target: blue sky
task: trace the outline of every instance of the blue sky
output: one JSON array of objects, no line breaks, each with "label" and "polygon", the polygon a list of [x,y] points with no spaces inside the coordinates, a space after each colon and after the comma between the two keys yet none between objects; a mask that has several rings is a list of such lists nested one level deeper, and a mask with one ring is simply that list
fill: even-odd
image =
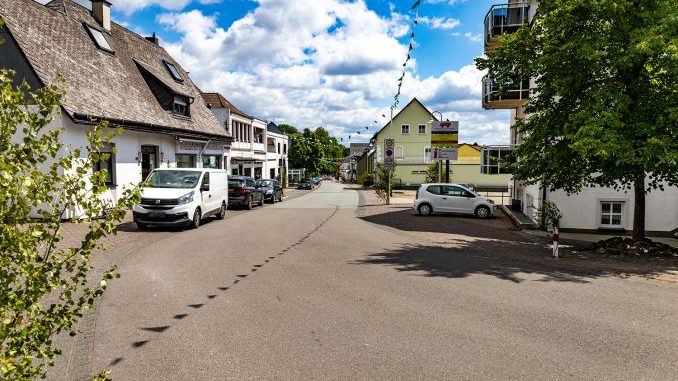
[{"label": "blue sky", "polygon": [[[407,52],[414,15],[409,9],[414,1],[356,0],[113,0],[113,20],[141,34],[157,33],[162,45],[188,71],[195,82],[205,91],[218,91],[248,113],[262,119],[312,128],[323,125],[337,137],[352,135],[351,141],[365,140],[367,135],[357,136],[354,132],[368,126],[373,133],[385,120],[381,115],[388,113]],[[415,96],[430,109],[441,111],[446,118],[460,120],[460,137],[461,141],[494,144],[508,144],[508,111],[482,111],[480,97],[482,73],[475,68],[472,60],[483,52],[482,36],[484,15],[495,1],[481,0],[422,0],[419,10],[419,23],[414,30],[416,45],[402,88],[401,107]],[[88,0],[76,0],[88,6]]]}]

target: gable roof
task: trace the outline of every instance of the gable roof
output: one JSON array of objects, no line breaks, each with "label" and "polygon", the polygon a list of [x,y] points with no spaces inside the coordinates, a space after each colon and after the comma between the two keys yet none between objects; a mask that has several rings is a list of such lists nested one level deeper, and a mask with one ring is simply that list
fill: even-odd
[{"label": "gable roof", "polygon": [[[434,121],[438,121],[438,119],[415,97],[406,105],[395,115],[394,115],[392,119],[394,120],[404,111],[411,106],[411,105],[416,104],[420,105],[423,109],[427,111],[429,115],[431,115]],[[371,139],[371,140],[376,139],[379,134],[387,127],[388,127],[390,123],[390,119],[380,130],[375,133]]]},{"label": "gable roof", "polygon": [[267,126],[267,131],[278,134],[283,135],[285,135],[285,133],[279,129],[277,125],[273,122],[269,122]]},{"label": "gable roof", "polygon": [[248,118],[253,119],[253,117],[247,114],[239,109],[219,93],[211,92],[204,93],[200,93],[205,102],[212,108],[226,108],[232,113]]},{"label": "gable roof", "polygon": [[[62,107],[75,122],[88,122],[92,119],[104,119],[128,128],[141,127],[150,132],[170,132],[178,134],[205,136],[221,140],[230,140],[230,137],[207,107],[198,90],[186,71],[161,47],[117,24],[112,22],[110,32],[102,31],[90,10],[75,3],[71,0],[55,0],[44,6],[33,0],[1,0],[0,5],[0,16],[5,22],[5,26],[17,43],[42,83],[55,85],[66,92]],[[163,109],[141,74],[139,66],[151,73],[165,86],[178,94],[184,94],[190,98],[190,118],[174,116],[170,111]],[[86,30],[85,24],[101,31],[114,50],[114,54],[99,50]],[[183,78],[183,82],[174,81],[162,60],[174,65]]]}]

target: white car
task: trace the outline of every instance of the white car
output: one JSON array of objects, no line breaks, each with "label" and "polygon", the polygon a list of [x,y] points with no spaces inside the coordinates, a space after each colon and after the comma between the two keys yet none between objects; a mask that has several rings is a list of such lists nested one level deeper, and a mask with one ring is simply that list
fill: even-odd
[{"label": "white car", "polygon": [[414,204],[414,209],[421,215],[427,216],[436,213],[447,213],[474,214],[480,218],[486,218],[495,214],[496,210],[496,206],[492,200],[478,195],[464,186],[457,184],[435,183],[429,184],[422,184],[417,191],[417,195]]},{"label": "white car", "polygon": [[150,225],[173,226],[189,226],[193,228],[198,228],[203,218],[213,215],[220,219],[225,217],[228,200],[228,181],[226,171],[213,169],[186,169],[173,168],[169,169],[156,169],[150,173],[147,179],[147,184],[142,191],[142,199],[140,204],[133,206],[133,220],[141,230]]}]

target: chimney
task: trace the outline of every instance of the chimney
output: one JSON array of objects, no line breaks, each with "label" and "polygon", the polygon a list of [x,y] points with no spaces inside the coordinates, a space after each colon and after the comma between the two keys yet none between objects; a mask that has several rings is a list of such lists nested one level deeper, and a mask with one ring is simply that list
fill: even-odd
[{"label": "chimney", "polygon": [[110,11],[111,3],[106,0],[91,0],[92,4],[92,12],[94,17],[97,21],[105,30],[110,32],[111,28],[111,22]]},{"label": "chimney", "polygon": [[159,45],[159,40],[156,36],[155,31],[152,36],[149,36],[145,37],[145,39],[157,45]]}]

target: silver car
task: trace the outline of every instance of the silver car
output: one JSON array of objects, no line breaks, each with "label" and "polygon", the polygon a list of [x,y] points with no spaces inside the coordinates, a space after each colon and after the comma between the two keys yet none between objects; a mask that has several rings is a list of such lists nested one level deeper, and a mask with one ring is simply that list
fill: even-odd
[{"label": "silver car", "polygon": [[413,207],[421,215],[427,216],[436,213],[445,213],[474,214],[480,218],[486,218],[492,216],[496,213],[496,206],[492,200],[479,195],[465,187],[458,184],[435,183],[429,184],[422,184],[417,191],[417,195]]}]

